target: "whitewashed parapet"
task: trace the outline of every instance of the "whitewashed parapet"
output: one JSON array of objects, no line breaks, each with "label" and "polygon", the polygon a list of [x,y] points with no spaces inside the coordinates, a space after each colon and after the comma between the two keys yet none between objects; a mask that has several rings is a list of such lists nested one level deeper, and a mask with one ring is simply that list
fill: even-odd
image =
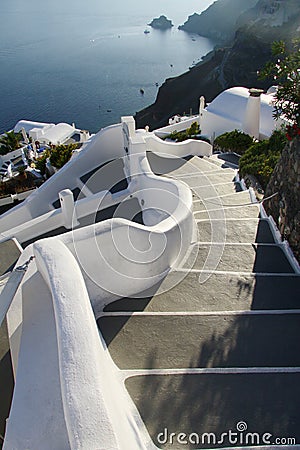
[{"label": "whitewashed parapet", "polygon": [[4,206],[7,205],[12,204],[14,203],[14,199],[12,195],[10,195],[0,198],[0,206]]},{"label": "whitewashed parapet", "polygon": [[174,156],[181,158],[189,155],[194,156],[208,156],[212,155],[212,145],[207,142],[199,140],[191,139],[181,142],[177,143],[163,140],[153,134],[148,134],[145,138],[147,144],[148,150],[158,154]]},{"label": "whitewashed parapet", "polygon": [[53,203],[57,200],[59,192],[65,189],[73,189],[80,185],[80,177],[90,171],[106,162],[123,156],[123,140],[121,124],[116,124],[102,130],[85,143],[76,158],[72,159],[63,167],[30,195],[23,203],[16,206],[8,213],[4,213],[0,218],[0,232],[6,232],[19,225],[43,215],[53,210]]},{"label": "whitewashed parapet", "polygon": [[[119,404],[122,415],[116,410],[112,411],[110,405],[114,402],[111,397],[115,395],[115,384],[114,375],[110,369],[103,344],[100,339],[97,327],[84,281],[78,264],[74,257],[64,244],[60,240],[39,242],[33,246],[37,267],[47,284],[52,296],[56,324],[60,380],[62,400],[65,420],[71,449],[84,449],[95,450],[100,448],[113,450],[123,448],[141,450],[140,443],[136,436],[136,431],[124,411],[124,404]],[[120,442],[128,443],[120,446]]]},{"label": "whitewashed parapet", "polygon": [[[23,448],[45,450],[62,448],[70,450],[147,450],[146,441],[141,424],[136,419],[136,410],[123,384],[118,381],[116,368],[98,331],[89,296],[78,262],[66,246],[58,239],[47,239],[34,244],[27,250],[34,253],[34,260],[20,294],[22,294],[23,315],[21,345],[17,352],[18,360],[17,377],[13,403],[7,426],[4,449]],[[46,358],[34,354],[40,342],[44,343]],[[30,381],[38,375],[38,387]],[[27,407],[30,409],[25,419],[21,419]],[[10,329],[12,325],[11,319],[9,325]],[[41,358],[43,363],[37,363]]]},{"label": "whitewashed parapet", "polygon": [[0,206],[8,205],[9,204],[13,204],[16,200],[18,201],[22,201],[24,200],[37,189],[35,188],[33,189],[28,190],[15,194],[7,195],[7,196],[0,198]]},{"label": "whitewashed parapet", "polygon": [[[56,333],[59,370],[53,376],[59,383],[63,409],[63,416],[71,449],[140,450],[149,449],[149,441],[136,415],[136,411],[124,387],[115,376],[115,368],[96,326],[97,308],[99,312],[103,310],[103,305],[113,297],[134,295],[154,285],[162,279],[172,267],[181,261],[189,248],[193,236],[194,222],[192,210],[192,193],[185,183],[154,175],[151,171],[146,155],[147,146],[141,135],[129,140],[128,153],[128,166],[131,180],[128,189],[128,198],[138,198],[143,215],[144,225],[129,220],[115,218],[69,232],[62,235],[42,240],[27,248],[24,253],[33,250],[38,273],[42,275],[52,299],[55,321],[52,331]],[[7,450],[10,442],[23,438],[23,434],[18,436],[14,432],[19,422],[18,409],[13,405],[7,430]],[[62,220],[61,210],[55,210],[43,216],[44,225]],[[26,446],[34,449],[35,427],[39,427],[38,420],[34,427],[26,429]],[[25,301],[23,284],[18,291],[18,308],[13,304],[19,319]],[[36,288],[30,291],[30,303],[41,304],[40,289],[35,284]],[[15,405],[23,402],[22,384],[17,382]],[[27,356],[21,346],[18,369],[28,370],[24,360]],[[38,283],[38,274],[32,272],[25,282]],[[20,332],[31,336],[31,327],[23,323]],[[41,218],[37,217],[30,222],[32,227],[39,227]],[[10,336],[14,336],[17,331],[10,319]],[[49,449],[49,441],[39,446],[40,450]],[[51,376],[51,368],[45,364],[44,371]],[[38,408],[34,411],[35,417],[43,417]],[[13,351],[13,361],[18,357],[18,351]],[[61,427],[61,419],[59,424],[52,422],[52,427]],[[41,398],[41,409],[46,408]]]}]

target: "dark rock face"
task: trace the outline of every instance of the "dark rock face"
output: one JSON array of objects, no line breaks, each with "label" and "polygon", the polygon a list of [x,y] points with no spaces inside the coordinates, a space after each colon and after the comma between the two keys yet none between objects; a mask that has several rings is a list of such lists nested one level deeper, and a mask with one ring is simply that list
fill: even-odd
[{"label": "dark rock face", "polygon": [[205,11],[200,14],[195,13],[189,17],[185,23],[178,28],[182,30],[218,40],[223,42],[233,38],[237,27],[236,23],[241,14],[256,4],[258,0],[218,0],[208,7]]},{"label": "dark rock face", "polygon": [[[234,39],[222,48],[217,48],[205,57],[202,62],[187,72],[176,78],[167,79],[159,90],[155,103],[136,114],[136,121],[139,128],[148,125],[153,129],[169,124],[168,120],[172,115],[187,113],[191,110],[198,112],[199,98],[202,94],[209,102],[223,90],[234,86],[255,87],[265,89],[274,84],[273,80],[258,80],[258,73],[271,58],[271,45],[273,41],[282,39],[289,45],[293,38],[300,36],[300,2],[299,9],[295,8],[295,13],[292,17],[284,15],[288,19],[279,26],[272,23],[277,23],[282,16],[282,10],[284,14],[297,0],[252,0],[257,6],[251,10],[250,16],[242,14],[239,23],[247,22],[235,32]],[[246,2],[250,9],[252,1],[237,0],[219,0],[205,11],[208,12],[214,5],[221,4],[234,4],[238,1],[244,7]],[[261,9],[265,12],[263,17],[258,16],[253,20],[248,19],[255,16],[254,11],[260,13]],[[224,18],[220,16],[214,27],[218,29]],[[273,2],[280,3],[280,8],[274,6]],[[270,8],[265,9],[268,3]],[[224,10],[222,15],[226,15]]]},{"label": "dark rock face", "polygon": [[164,84],[160,87],[156,100],[154,104],[137,113],[135,117],[137,126],[141,128],[148,125],[153,129],[167,124],[170,117],[176,114],[181,114],[184,112],[189,112],[191,107],[194,111],[198,111],[199,103],[199,97],[205,93],[207,99],[212,98],[219,92],[223,89],[217,80],[217,76],[214,72],[221,62],[225,50],[220,50],[212,53],[209,59],[202,65],[197,66],[181,76],[167,79]]},{"label": "dark rock face", "polygon": [[191,108],[194,113],[198,113],[199,103],[199,97],[203,94],[208,102],[212,101],[220,92],[227,88],[237,86],[242,86],[250,88],[254,86],[259,88],[266,89],[273,83],[269,80],[263,81],[257,79],[257,72],[271,56],[271,52],[270,45],[266,45],[265,42],[252,36],[241,33],[237,37],[232,47],[218,49],[212,52],[206,57],[204,61],[179,77],[168,79],[164,83],[159,90],[156,100],[154,104],[137,113],[136,118],[137,126],[142,128],[148,125],[153,129],[168,124],[168,119],[175,114],[189,113]]},{"label": "dark rock face", "polygon": [[147,24],[153,28],[163,30],[169,29],[173,27],[175,25],[173,25],[171,20],[167,19],[167,17],[163,15],[162,15],[158,18],[154,18],[151,23]]},{"label": "dark rock face", "polygon": [[269,183],[266,189],[265,198],[277,192],[279,193],[264,203],[267,214],[272,216],[276,223],[280,231],[282,238],[287,239],[297,259],[300,263],[300,138],[296,138],[292,142],[287,144],[278,163],[275,168]]},{"label": "dark rock face", "polygon": [[286,23],[293,21],[293,18],[300,14],[300,5],[299,0],[258,0],[256,4],[253,8],[249,7],[249,9],[239,17],[237,24],[238,27],[244,24],[252,22],[258,22],[261,26],[265,25],[269,27],[282,27]]}]

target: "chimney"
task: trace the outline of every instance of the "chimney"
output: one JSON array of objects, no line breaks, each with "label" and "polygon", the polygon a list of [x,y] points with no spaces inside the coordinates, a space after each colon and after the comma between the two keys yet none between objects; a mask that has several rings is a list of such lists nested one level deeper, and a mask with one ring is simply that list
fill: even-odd
[{"label": "chimney", "polygon": [[249,91],[249,95],[246,108],[244,119],[242,126],[243,131],[256,139],[259,139],[260,119],[260,97],[263,92],[264,91],[260,89],[252,88]]}]

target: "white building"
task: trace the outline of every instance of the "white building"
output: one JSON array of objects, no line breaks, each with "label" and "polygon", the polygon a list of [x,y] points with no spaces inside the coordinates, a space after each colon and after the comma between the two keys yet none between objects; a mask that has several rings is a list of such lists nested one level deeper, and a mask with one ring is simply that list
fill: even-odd
[{"label": "white building", "polygon": [[33,122],[33,121],[20,120],[14,127],[14,132],[20,132],[23,128],[30,138],[43,144],[49,144],[58,145],[64,143],[73,137],[77,134],[79,142],[85,142],[89,137],[89,133],[84,130],[77,129],[74,124],[70,125],[66,123],[60,123],[56,124],[50,123]]},{"label": "white building", "polygon": [[201,110],[200,114],[189,118],[183,118],[180,121],[177,115],[176,120],[171,125],[155,130],[155,135],[163,137],[175,130],[180,131],[189,127],[193,121],[198,121],[201,130],[201,134],[207,136],[212,140],[223,133],[237,129],[246,133],[253,134],[256,138],[261,140],[269,137],[275,129],[280,127],[283,122],[282,120],[275,120],[273,116],[274,110],[273,104],[274,100],[274,95],[276,91],[272,86],[266,94],[262,93],[256,97],[250,94],[250,90],[243,87],[234,87],[226,90],[219,94],[214,100]]}]

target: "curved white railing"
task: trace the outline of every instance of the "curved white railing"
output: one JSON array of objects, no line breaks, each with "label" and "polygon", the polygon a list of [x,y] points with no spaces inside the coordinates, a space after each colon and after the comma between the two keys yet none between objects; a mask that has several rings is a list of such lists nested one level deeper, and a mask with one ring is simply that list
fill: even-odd
[{"label": "curved white railing", "polygon": [[[50,377],[60,377],[56,385],[56,398],[61,397],[64,424],[71,449],[139,450],[152,448],[147,444],[142,426],[137,420],[134,407],[123,385],[116,379],[114,366],[97,329],[94,315],[113,297],[134,295],[154,285],[164,277],[172,266],[183,258],[189,247],[193,233],[192,195],[190,189],[184,183],[154,175],[151,171],[145,154],[134,153],[129,158],[129,165],[137,171],[131,170],[130,196],[136,196],[141,203],[144,225],[125,219],[115,218],[58,236],[38,241],[25,251],[34,250],[36,269],[45,282],[51,295],[55,320],[52,326],[56,335],[57,347],[58,371],[52,371],[52,367],[42,367],[39,379]],[[17,387],[8,423],[5,448],[9,449],[12,442],[19,442],[23,436],[17,436],[21,404],[26,393],[22,388],[22,380],[18,373],[23,373],[25,369],[30,384],[30,370],[37,370],[26,363],[26,357],[34,348],[23,343],[19,348],[19,362],[17,372]],[[26,426],[26,445],[30,449],[36,441],[35,428],[39,426],[39,411],[34,411],[37,422],[32,428]],[[33,307],[41,302],[39,287],[36,283],[29,293]],[[21,285],[19,292],[19,309],[22,310],[22,303],[29,301],[25,296],[26,289]],[[24,322],[21,335],[31,335],[31,321]],[[38,448],[48,450],[50,444],[41,442]],[[33,272],[26,281],[31,277],[38,284],[37,274]],[[41,337],[45,331],[40,327]],[[41,408],[46,407],[41,400]],[[52,427],[56,428],[55,418]],[[37,333],[34,339],[40,339]]]},{"label": "curved white railing", "polygon": [[115,218],[81,229],[61,235],[57,238],[66,244],[78,261],[86,277],[87,285],[93,285],[105,291],[103,295],[106,300],[112,295],[125,296],[136,294],[154,285],[165,276],[172,266],[176,265],[185,255],[191,242],[194,224],[192,209],[192,194],[188,186],[181,182],[156,176],[150,172],[148,162],[145,156],[141,156],[140,167],[140,173],[133,178],[131,184],[136,188],[129,196],[137,198],[141,206],[144,221],[144,225],[125,219]]},{"label": "curved white railing", "polygon": [[[111,206],[123,200],[127,194],[135,191],[136,186],[131,183],[127,190],[123,192],[123,199],[119,194],[112,196],[108,190],[94,193],[89,190],[89,183],[85,186],[79,178],[94,168],[114,158],[123,158],[124,166],[134,157],[131,153],[125,156],[122,128],[122,123],[107,128],[94,136],[74,158],[22,203],[0,218],[0,232],[6,237],[16,237],[20,243],[26,242],[60,227],[70,228],[70,221],[66,221],[61,208],[54,209],[52,203],[59,197],[59,193],[66,189],[78,188],[88,192],[87,197],[82,198],[74,204],[74,210],[77,220],[91,214],[95,214],[97,210]],[[182,143],[173,143],[165,142],[155,136],[144,133],[137,133],[134,139],[141,138],[137,150],[145,153],[146,148],[163,156],[181,157],[194,154],[205,155],[211,154],[211,145],[204,142],[190,140]],[[132,169],[132,163],[130,168],[125,168],[123,176],[127,175],[130,182],[130,173]],[[101,170],[93,178],[97,177],[101,180],[102,174]],[[143,213],[146,218],[150,216],[149,209]],[[150,169],[146,169],[149,175],[148,180],[152,179]],[[136,171],[140,171],[139,162]],[[157,178],[156,186],[161,182]],[[137,193],[138,200],[142,196]],[[157,217],[164,216],[156,213]],[[74,218],[74,224],[78,223]]]},{"label": "curved white railing", "polygon": [[208,156],[212,155],[212,145],[204,141],[192,139],[177,143],[163,140],[153,134],[151,134],[147,136],[146,135],[145,139],[149,146],[149,150],[156,153],[179,157],[192,156]]},{"label": "curved white railing", "polygon": [[101,366],[100,350],[102,350],[98,332],[88,296],[80,269],[74,257],[60,241],[56,240],[55,242],[42,242],[34,245],[34,251],[37,267],[47,284],[51,293],[56,325],[61,393],[65,420],[71,449],[99,449],[99,436],[101,436],[101,447],[106,448],[117,448],[117,442],[112,428],[111,421],[104,398],[105,379],[105,367]]},{"label": "curved white railing", "polygon": [[77,187],[81,188],[83,183],[79,180],[81,176],[108,161],[124,156],[122,128],[122,124],[116,124],[101,130],[88,141],[84,145],[80,151],[63,167],[36,190],[22,203],[0,216],[0,232],[4,233],[9,231],[13,228],[23,224],[54,210],[52,203],[58,199],[59,192],[67,188],[72,189]]},{"label": "curved white railing", "polygon": [[[77,261],[69,250],[59,239],[39,241],[32,246],[35,259],[33,263],[38,272],[33,270],[23,289],[22,299],[23,303],[22,343],[18,352],[18,363],[15,392],[9,419],[7,425],[4,449],[9,450],[13,448],[38,448],[42,450],[57,448],[76,450],[144,450],[151,448],[143,443],[143,427],[134,420],[136,412],[123,384],[118,381],[115,368],[104,342],[99,334],[84,280]],[[40,355],[44,351],[47,355]]]},{"label": "curved white railing", "polygon": [[[61,393],[65,420],[71,449],[84,449],[95,450],[100,448],[107,449],[143,449],[144,445],[140,441],[138,431],[130,419],[130,408],[122,394],[116,380],[104,345],[100,338],[84,281],[78,264],[74,257],[62,242],[57,240],[53,242],[41,242],[34,245],[34,251],[37,267],[47,284],[51,293],[54,311],[57,334],[57,340]],[[114,403],[118,403],[118,408],[111,408]]]}]

